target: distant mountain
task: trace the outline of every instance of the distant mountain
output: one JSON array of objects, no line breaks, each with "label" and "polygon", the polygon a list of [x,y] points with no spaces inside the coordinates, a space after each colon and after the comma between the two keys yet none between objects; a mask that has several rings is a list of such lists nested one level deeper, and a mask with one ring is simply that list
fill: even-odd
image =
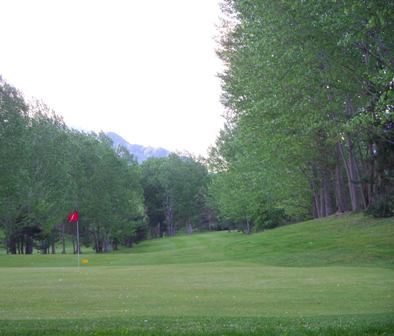
[{"label": "distant mountain", "polygon": [[121,145],[128,149],[128,151],[136,157],[138,162],[141,163],[147,159],[153,157],[167,157],[171,152],[161,147],[158,148],[150,147],[145,147],[141,145],[137,144],[129,144],[127,141],[117,134],[113,132],[107,132],[106,135],[113,141],[113,145],[115,148]]}]

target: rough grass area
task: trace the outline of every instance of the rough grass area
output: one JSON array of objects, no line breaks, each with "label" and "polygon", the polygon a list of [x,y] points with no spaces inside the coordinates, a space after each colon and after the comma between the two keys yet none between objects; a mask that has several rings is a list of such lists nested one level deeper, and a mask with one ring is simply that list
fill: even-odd
[{"label": "rough grass area", "polygon": [[83,255],[90,263],[77,270],[75,255],[63,255],[0,256],[0,335],[394,335],[394,219],[377,220],[358,215],[305,222],[249,236],[234,232],[219,232],[147,241],[128,251],[104,255]]}]

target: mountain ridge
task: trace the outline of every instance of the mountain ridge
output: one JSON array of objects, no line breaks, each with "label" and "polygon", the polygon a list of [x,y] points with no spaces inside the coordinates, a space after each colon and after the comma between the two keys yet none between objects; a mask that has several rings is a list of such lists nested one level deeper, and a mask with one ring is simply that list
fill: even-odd
[{"label": "mountain ridge", "polygon": [[139,163],[141,163],[146,160],[152,157],[167,157],[171,152],[164,148],[160,147],[154,147],[150,146],[146,147],[142,145],[138,144],[131,144],[125,140],[122,136],[114,132],[107,132],[106,135],[112,140],[114,149],[120,145],[124,146],[128,150],[130,154],[133,154]]}]

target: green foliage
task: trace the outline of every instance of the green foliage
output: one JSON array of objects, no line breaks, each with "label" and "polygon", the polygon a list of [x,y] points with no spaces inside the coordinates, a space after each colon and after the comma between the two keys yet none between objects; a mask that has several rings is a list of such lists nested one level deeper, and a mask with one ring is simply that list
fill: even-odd
[{"label": "green foliage", "polygon": [[[222,101],[227,109],[226,124],[209,156],[210,169],[229,177],[219,176],[211,193],[220,213],[237,221],[244,216],[240,211],[247,211],[250,218],[255,217],[252,211],[266,212],[276,208],[283,208],[293,218],[324,217],[338,211],[365,209],[382,195],[392,194],[394,189],[393,132],[393,73],[394,46],[392,36],[394,21],[390,14],[394,9],[393,4],[378,0],[365,3],[358,1],[337,2],[317,1],[249,1],[227,0],[223,6],[227,19],[222,28],[218,53],[226,66],[221,76],[223,92]],[[235,181],[237,186],[248,181],[246,189],[232,195],[222,195],[219,183],[225,187],[227,181]],[[242,205],[238,211],[231,206],[241,201],[250,206],[251,211]]]},{"label": "green foliage", "polygon": [[145,161],[141,166],[142,172],[142,185],[144,189],[145,200],[151,228],[159,228],[159,232],[152,230],[152,234],[161,236],[165,230],[168,235],[175,235],[175,225],[181,228],[191,229],[191,226],[200,227],[203,221],[203,214],[206,209],[205,198],[208,181],[208,173],[206,167],[197,160],[191,157],[173,154],[165,158],[152,158]]},{"label": "green foliage", "polygon": [[[26,103],[20,93],[0,78],[0,154],[2,158],[0,162],[0,226],[4,231],[7,248],[9,253],[32,253],[34,240],[41,253],[47,253],[51,244],[53,249],[63,230],[63,236],[67,214],[77,208],[80,213],[80,224],[83,241],[92,242],[98,252],[108,249],[111,241],[122,241],[123,237],[133,235],[144,216],[143,198],[139,168],[135,160],[121,148],[116,154],[112,148],[110,140],[102,134],[87,134],[68,129],[60,118],[44,104],[40,102]],[[75,227],[65,232],[75,235]]]},{"label": "green foliage", "polygon": [[[53,253],[57,241],[67,235],[75,238],[76,226],[66,223],[67,214],[75,210],[79,210],[79,225],[82,242],[93,247],[98,252],[106,252],[123,243],[130,247],[135,243],[157,233],[160,237],[166,230],[168,235],[174,235],[176,227],[192,230],[192,226],[202,227],[208,210],[206,203],[208,172],[204,165],[196,159],[188,156],[172,155],[168,158],[148,160],[140,167],[132,156],[122,147],[113,150],[111,140],[103,134],[77,132],[67,128],[61,119],[42,102],[33,102],[28,106],[19,92],[1,80],[0,85],[1,120],[0,133],[2,141],[0,147],[2,173],[0,177],[0,225],[4,230],[8,253],[32,253],[34,245],[46,254],[51,246]],[[147,228],[146,214],[151,224]]]},{"label": "green foliage", "polygon": [[257,227],[260,229],[270,229],[284,225],[288,223],[289,219],[284,209],[282,208],[269,208],[261,214],[260,215],[257,221]]},{"label": "green foliage", "polygon": [[7,236],[12,230],[12,225],[16,219],[20,210],[19,206],[26,191],[26,185],[27,175],[24,169],[26,159],[26,139],[24,135],[27,127],[27,112],[28,108],[22,97],[21,93],[9,85],[0,77],[0,172],[0,223]]},{"label": "green foliage", "polygon": [[115,153],[111,146],[110,140],[102,134],[84,135],[78,140],[76,150],[72,152],[78,161],[74,166],[74,172],[77,182],[73,197],[74,207],[80,209],[81,221],[81,228],[90,233],[97,252],[108,252],[110,242],[114,239],[122,241],[121,237],[127,237],[133,235],[138,226],[135,218],[143,218],[144,214],[142,189],[140,185],[140,175],[139,168],[135,160],[123,151]]},{"label": "green foliage", "polygon": [[382,195],[378,197],[374,199],[374,200],[370,205],[367,210],[366,213],[373,216],[377,218],[389,217],[394,216],[394,196],[384,196]]}]

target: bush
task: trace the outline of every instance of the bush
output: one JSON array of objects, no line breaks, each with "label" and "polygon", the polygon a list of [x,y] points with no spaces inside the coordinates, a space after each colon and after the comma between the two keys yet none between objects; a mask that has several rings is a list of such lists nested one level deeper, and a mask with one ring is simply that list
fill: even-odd
[{"label": "bush", "polygon": [[288,223],[289,221],[289,216],[288,216],[283,208],[271,208],[266,210],[262,213],[260,215],[256,220],[256,228],[259,229],[270,229],[284,225]]},{"label": "bush", "polygon": [[377,218],[382,218],[394,216],[394,195],[379,195],[374,198],[372,202],[369,206],[366,212],[367,214]]}]

